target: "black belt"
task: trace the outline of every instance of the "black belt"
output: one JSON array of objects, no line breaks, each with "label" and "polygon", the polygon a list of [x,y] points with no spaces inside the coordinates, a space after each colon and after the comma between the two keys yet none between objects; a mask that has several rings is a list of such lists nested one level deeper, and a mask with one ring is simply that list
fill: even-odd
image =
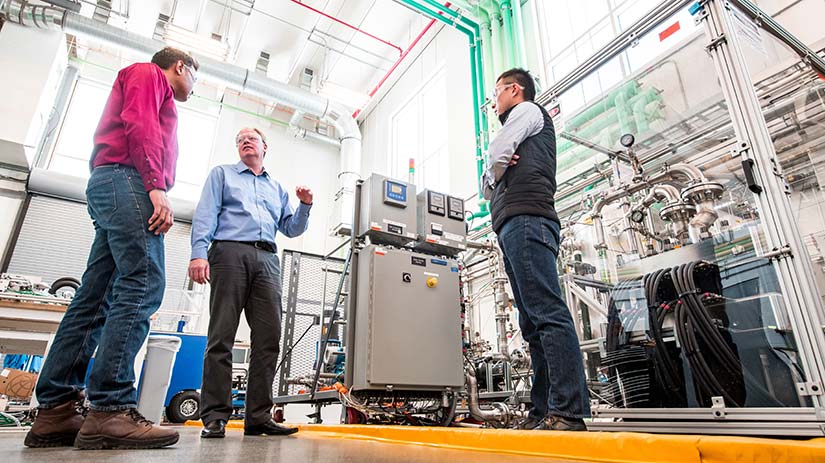
[{"label": "black belt", "polygon": [[273,253],[277,253],[277,247],[275,244],[264,241],[244,241],[222,240],[213,240],[216,242],[223,242],[236,243],[248,245],[252,246],[258,249]]}]

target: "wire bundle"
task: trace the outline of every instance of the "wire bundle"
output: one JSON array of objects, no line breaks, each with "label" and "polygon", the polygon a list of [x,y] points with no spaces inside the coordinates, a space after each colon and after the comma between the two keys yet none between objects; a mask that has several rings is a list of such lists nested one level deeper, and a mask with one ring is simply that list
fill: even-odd
[{"label": "wire bundle", "polygon": [[[652,357],[656,379],[662,394],[666,397],[666,406],[682,406],[686,405],[684,381],[681,364],[678,360],[680,352],[676,346],[670,350],[664,340],[663,327],[667,315],[671,309],[671,304],[658,302],[663,299],[673,301],[675,296],[672,285],[661,285],[670,272],[670,268],[666,268],[645,275],[643,279],[646,300],[648,301],[649,325],[649,337],[653,340]],[[659,296],[660,291],[664,294]]]},{"label": "wire bundle", "polygon": [[[743,406],[745,401],[744,381],[741,362],[730,339],[723,336],[723,331],[727,330],[725,317],[712,318],[702,298],[713,294],[712,289],[704,292],[695,281],[699,271],[710,271],[716,281],[710,280],[705,286],[718,284],[718,267],[705,263],[690,262],[670,269],[670,277],[678,296],[678,302],[673,306],[677,335],[689,364],[700,403],[707,406],[711,405],[711,397],[722,396],[728,406]],[[720,292],[717,288],[716,295]]]}]

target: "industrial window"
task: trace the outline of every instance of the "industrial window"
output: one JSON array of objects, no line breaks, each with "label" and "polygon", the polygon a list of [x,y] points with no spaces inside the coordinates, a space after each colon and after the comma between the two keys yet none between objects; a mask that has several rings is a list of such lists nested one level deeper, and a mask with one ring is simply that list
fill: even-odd
[{"label": "industrial window", "polygon": [[442,65],[430,79],[423,79],[426,83],[412,93],[413,95],[391,118],[391,145],[390,176],[408,181],[410,160],[414,160],[415,170],[413,182],[419,192],[426,187],[438,191],[447,191],[449,186],[448,127],[447,112],[443,106],[447,96],[445,73]]},{"label": "industrial window", "polygon": [[[575,0],[559,0],[551,3],[537,3],[540,13],[539,30],[545,52],[547,80],[553,82],[560,79],[659,4],[661,0],[592,0],[585,3]],[[597,98],[628,76],[696,30],[696,26],[686,8],[666,21],[617,58],[604,65],[566,93],[560,98],[565,112],[574,111]]]},{"label": "industrial window", "polygon": [[59,133],[49,168],[62,173],[82,178],[89,178],[89,167],[88,163],[93,147],[93,136],[107,100],[111,86],[87,79],[80,78],[77,82]]},{"label": "industrial window", "polygon": [[[78,81],[66,112],[48,168],[66,174],[85,179],[89,176],[88,162],[93,148],[93,136],[111,90],[111,85],[80,77]],[[176,183],[169,195],[197,202],[209,168],[217,125],[217,116],[191,109],[178,104],[178,129],[179,153],[176,174]]]}]

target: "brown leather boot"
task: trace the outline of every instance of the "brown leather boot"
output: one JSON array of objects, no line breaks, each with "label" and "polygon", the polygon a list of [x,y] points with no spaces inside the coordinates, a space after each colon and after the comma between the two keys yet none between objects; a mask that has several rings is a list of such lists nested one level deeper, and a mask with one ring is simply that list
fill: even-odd
[{"label": "brown leather boot", "polygon": [[84,415],[86,411],[82,404],[82,395],[79,398],[49,409],[38,409],[35,421],[25,438],[24,443],[27,447],[36,448],[72,446],[79,431],[84,421]]},{"label": "brown leather boot", "polygon": [[178,432],[172,429],[156,426],[144,417],[135,408],[121,411],[105,412],[91,410],[81,428],[75,441],[75,447],[85,450],[108,449],[149,449],[160,448],[175,444],[179,438]]}]

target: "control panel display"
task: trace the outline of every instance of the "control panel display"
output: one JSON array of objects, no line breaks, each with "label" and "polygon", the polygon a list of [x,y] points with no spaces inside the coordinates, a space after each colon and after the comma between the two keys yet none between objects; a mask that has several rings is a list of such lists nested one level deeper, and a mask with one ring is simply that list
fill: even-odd
[{"label": "control panel display", "polygon": [[447,216],[451,219],[464,221],[464,202],[462,199],[450,196],[449,196],[447,200],[448,206],[448,211]]},{"label": "control panel display", "polygon": [[438,215],[443,216],[445,215],[445,205],[446,199],[443,194],[432,191],[428,191],[427,203],[428,211],[429,213]]},{"label": "control panel display", "polygon": [[384,203],[404,208],[407,206],[407,189],[406,185],[389,180],[384,180]]}]

